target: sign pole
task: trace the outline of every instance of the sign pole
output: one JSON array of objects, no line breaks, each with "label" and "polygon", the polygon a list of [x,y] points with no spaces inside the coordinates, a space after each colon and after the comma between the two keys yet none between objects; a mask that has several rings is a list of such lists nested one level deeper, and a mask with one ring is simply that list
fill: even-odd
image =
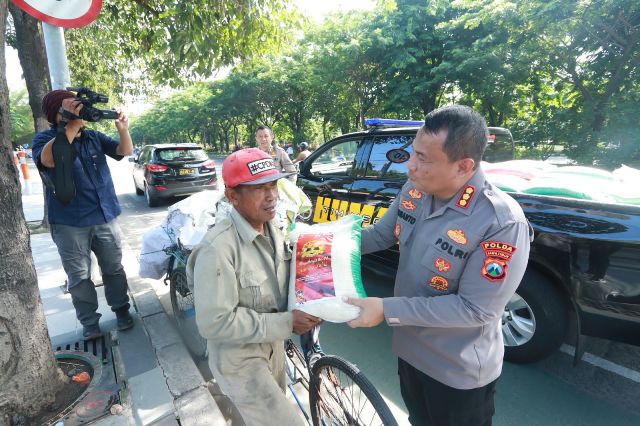
[{"label": "sign pole", "polygon": [[66,54],[66,49],[63,28],[51,25],[42,21],[42,26],[48,63],[50,74],[52,89],[66,89],[66,87],[71,86],[70,76]]}]

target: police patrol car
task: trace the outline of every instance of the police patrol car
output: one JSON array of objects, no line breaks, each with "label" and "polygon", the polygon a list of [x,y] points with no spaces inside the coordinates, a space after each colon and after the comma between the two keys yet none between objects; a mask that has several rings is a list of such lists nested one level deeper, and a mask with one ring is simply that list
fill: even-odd
[{"label": "police patrol car", "polygon": [[[581,339],[583,335],[594,335],[640,345],[640,282],[633,277],[640,276],[640,265],[635,261],[640,255],[640,207],[612,205],[546,196],[512,193],[513,197],[519,202],[537,234],[532,246],[528,269],[518,290],[507,306],[503,318],[503,333],[505,344],[505,359],[527,363],[546,357],[561,345],[570,330],[577,338],[575,358],[581,357]],[[314,208],[308,220],[316,223],[335,220],[349,214],[362,215],[364,226],[374,223],[385,213],[407,179],[406,159],[412,150],[412,142],[423,121],[372,119],[366,121],[367,130],[344,135],[329,141],[312,153],[301,165],[297,183],[313,201]],[[484,160],[492,162],[514,159],[514,140],[508,129],[489,127],[490,134]],[[364,267],[389,276],[395,275],[399,256],[396,248],[364,256],[362,262]],[[591,273],[594,269],[595,253],[603,252],[603,241],[606,241],[607,265],[595,281]],[[569,324],[575,324],[574,329],[568,330]]]}]

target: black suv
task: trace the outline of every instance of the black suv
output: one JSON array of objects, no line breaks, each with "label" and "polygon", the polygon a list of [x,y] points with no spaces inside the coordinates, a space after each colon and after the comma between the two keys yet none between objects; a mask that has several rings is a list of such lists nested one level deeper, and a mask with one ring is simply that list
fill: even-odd
[{"label": "black suv", "polygon": [[[593,335],[640,345],[640,265],[637,261],[640,251],[640,207],[616,205],[521,193],[509,193],[519,203],[536,232],[526,273],[514,297],[509,302],[502,317],[502,328],[505,345],[505,358],[512,361],[527,362],[544,358],[556,350],[563,342],[571,327],[577,339],[576,360],[584,347],[580,342],[582,335]],[[312,200],[314,208],[308,219],[315,223],[335,220],[348,214],[363,215],[364,225],[375,223],[387,210],[407,179],[407,164],[395,161],[409,158],[403,150],[412,151],[412,142],[420,126],[391,127],[378,125],[364,131],[344,135],[327,142],[301,163],[297,183]],[[491,162],[513,160],[513,139],[508,129],[490,128],[489,144],[485,153],[485,160]],[[395,276],[399,254],[396,246],[391,249],[370,254],[362,258],[362,266],[384,276]]]},{"label": "black suv", "polygon": [[218,188],[217,177],[214,161],[210,159],[204,150],[199,145],[183,143],[185,144],[170,144],[148,145],[144,146],[139,155],[130,161],[134,161],[133,176],[134,186],[138,195],[145,195],[149,206],[153,207],[159,204],[159,199],[192,194],[204,190],[214,190]]}]

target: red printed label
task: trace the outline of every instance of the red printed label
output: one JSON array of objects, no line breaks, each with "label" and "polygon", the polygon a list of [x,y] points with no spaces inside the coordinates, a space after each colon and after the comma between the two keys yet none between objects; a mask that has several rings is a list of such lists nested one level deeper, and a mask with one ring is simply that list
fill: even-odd
[{"label": "red printed label", "polygon": [[333,237],[333,233],[326,233],[322,234],[309,234],[300,236],[297,243],[296,262],[296,272],[295,291],[297,303],[303,303],[307,301],[320,299],[326,297],[335,297],[335,291],[331,266],[331,253]]}]

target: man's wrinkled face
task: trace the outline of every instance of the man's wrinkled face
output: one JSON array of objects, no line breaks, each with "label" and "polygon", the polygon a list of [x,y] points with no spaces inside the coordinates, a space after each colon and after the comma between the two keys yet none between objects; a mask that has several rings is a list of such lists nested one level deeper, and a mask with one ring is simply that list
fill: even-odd
[{"label": "man's wrinkled face", "polygon": [[421,130],[417,134],[413,144],[413,151],[408,162],[409,177],[418,190],[434,195],[435,197],[445,199],[451,196],[451,190],[454,194],[456,190],[456,179],[458,175],[458,162],[450,162],[447,155],[443,150],[443,146],[448,132],[443,130],[436,134],[430,134],[426,133]]},{"label": "man's wrinkled face", "polygon": [[264,151],[269,151],[271,147],[271,144],[273,140],[273,134],[267,129],[261,129],[256,132],[256,140],[258,147]]},{"label": "man's wrinkled face", "polygon": [[227,192],[227,196],[236,210],[257,230],[261,231],[264,224],[274,218],[276,213],[276,205],[278,198],[278,192],[277,181],[256,185],[240,185],[234,188],[228,188]]}]

